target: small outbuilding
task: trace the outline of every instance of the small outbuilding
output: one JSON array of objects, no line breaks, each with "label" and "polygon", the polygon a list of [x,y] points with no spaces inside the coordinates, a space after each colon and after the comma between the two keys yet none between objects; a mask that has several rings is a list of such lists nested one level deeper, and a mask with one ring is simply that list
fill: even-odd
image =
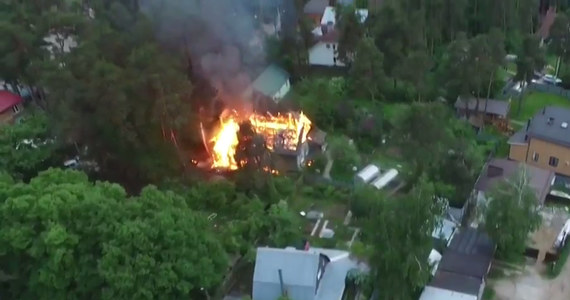
[{"label": "small outbuilding", "polygon": [[284,70],[274,64],[271,64],[256,78],[252,85],[253,91],[260,94],[265,97],[272,99],[273,101],[277,103],[289,92],[290,88],[290,83],[289,74]]}]

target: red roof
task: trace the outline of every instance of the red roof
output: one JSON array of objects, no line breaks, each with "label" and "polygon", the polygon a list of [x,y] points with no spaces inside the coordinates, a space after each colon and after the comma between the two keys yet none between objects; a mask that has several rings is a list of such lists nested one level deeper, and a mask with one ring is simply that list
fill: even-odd
[{"label": "red roof", "polygon": [[23,101],[23,99],[18,95],[9,91],[4,90],[0,90],[0,113],[2,113],[7,110]]}]

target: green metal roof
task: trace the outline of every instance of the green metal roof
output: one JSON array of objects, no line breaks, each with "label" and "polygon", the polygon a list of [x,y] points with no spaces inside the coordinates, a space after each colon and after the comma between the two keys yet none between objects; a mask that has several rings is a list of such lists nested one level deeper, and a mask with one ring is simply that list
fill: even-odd
[{"label": "green metal roof", "polygon": [[271,64],[259,75],[253,83],[253,88],[257,91],[269,97],[273,97],[277,91],[279,91],[289,78],[289,74],[284,70],[277,66],[273,64]]}]

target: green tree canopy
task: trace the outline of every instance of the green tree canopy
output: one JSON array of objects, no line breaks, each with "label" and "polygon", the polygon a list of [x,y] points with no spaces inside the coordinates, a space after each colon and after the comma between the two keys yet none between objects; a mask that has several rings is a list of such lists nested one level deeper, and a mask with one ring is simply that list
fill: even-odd
[{"label": "green tree canopy", "polygon": [[82,172],[51,169],[41,173],[28,184],[20,183],[9,185],[1,180],[0,205],[0,263],[4,272],[14,278],[4,284],[3,297],[11,299],[126,299],[169,299],[187,297],[203,288],[207,290],[218,285],[227,267],[227,258],[221,243],[206,217],[189,209],[183,198],[171,192],[162,192],[153,187],[145,188],[139,197],[129,198],[120,186],[104,182],[90,183]]},{"label": "green tree canopy", "polygon": [[373,99],[379,95],[382,86],[385,80],[385,76],[382,65],[383,61],[383,56],[374,43],[374,39],[366,37],[359,41],[356,50],[356,56],[350,70],[350,81],[356,95],[370,97]]},{"label": "green tree canopy", "polygon": [[535,72],[541,72],[546,63],[545,53],[544,49],[540,45],[540,40],[538,36],[533,35],[529,35],[524,38],[521,49],[517,55],[516,65],[518,70],[512,80],[523,82],[525,87],[520,94],[519,103],[517,110],[517,114],[520,113],[523,103],[523,99],[526,91],[526,87],[531,83]]},{"label": "green tree canopy", "polygon": [[60,162],[56,161],[57,157],[54,155],[57,148],[56,142],[51,134],[48,118],[44,113],[37,112],[29,115],[22,119],[17,123],[12,125],[0,126],[0,154],[3,158],[0,162],[0,170],[8,173],[12,176],[16,178],[27,180],[36,175],[38,171],[44,170],[48,167]]},{"label": "green tree canopy", "polygon": [[487,202],[483,210],[485,230],[497,245],[498,254],[505,259],[511,259],[519,257],[523,255],[528,237],[528,235],[539,227],[541,222],[541,218],[538,207],[539,203],[535,193],[530,184],[529,174],[527,169],[523,167],[514,175],[510,178],[496,184],[486,196]]},{"label": "green tree canopy", "polygon": [[177,145],[176,133],[183,130],[186,123],[191,117],[187,97],[191,91],[191,87],[178,61],[165,55],[152,40],[152,32],[146,22],[142,19],[124,32],[118,31],[104,21],[94,21],[81,33],[78,47],[63,57],[45,62],[41,68],[43,85],[50,90],[48,97],[49,111],[60,135],[89,147],[91,154],[100,164],[103,170],[108,170],[112,164],[114,173],[131,173],[136,170],[144,180],[155,180],[179,165],[177,154],[174,150]]},{"label": "green tree canopy", "polygon": [[435,200],[434,187],[423,176],[419,183],[407,194],[393,199],[385,199],[376,207],[364,233],[369,240],[374,250],[369,262],[372,269],[371,274],[372,283],[378,290],[380,299],[412,299],[418,290],[428,282],[431,269],[428,262],[428,257],[433,245],[431,234],[437,223],[437,216],[442,214],[441,205]]},{"label": "green tree canopy", "polygon": [[[410,181],[415,182],[421,174],[426,174],[432,182],[437,183],[439,196],[444,196],[453,202],[464,203],[477,176],[484,160],[482,151],[475,142],[474,132],[469,126],[453,117],[449,108],[443,104],[435,102],[429,103],[414,103],[402,110],[394,122],[394,129],[391,133],[403,157],[411,163],[412,171]],[[442,191],[441,187],[445,187]]]},{"label": "green tree canopy", "polygon": [[351,5],[347,6],[337,5],[336,9],[336,18],[337,18],[335,26],[339,33],[339,38],[337,51],[338,57],[340,60],[349,65],[351,64],[357,51],[358,46],[357,46],[364,35],[365,31],[355,7]]}]

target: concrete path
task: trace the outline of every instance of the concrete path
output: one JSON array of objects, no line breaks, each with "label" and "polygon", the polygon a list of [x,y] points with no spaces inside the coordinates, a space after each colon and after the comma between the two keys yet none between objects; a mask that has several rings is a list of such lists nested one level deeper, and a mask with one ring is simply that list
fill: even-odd
[{"label": "concrete path", "polygon": [[503,278],[495,281],[491,280],[490,282],[496,293],[495,299],[500,300],[566,300],[570,299],[570,263],[566,263],[561,273],[557,278],[550,280],[541,275],[545,266],[527,266],[522,275],[509,278]]}]

